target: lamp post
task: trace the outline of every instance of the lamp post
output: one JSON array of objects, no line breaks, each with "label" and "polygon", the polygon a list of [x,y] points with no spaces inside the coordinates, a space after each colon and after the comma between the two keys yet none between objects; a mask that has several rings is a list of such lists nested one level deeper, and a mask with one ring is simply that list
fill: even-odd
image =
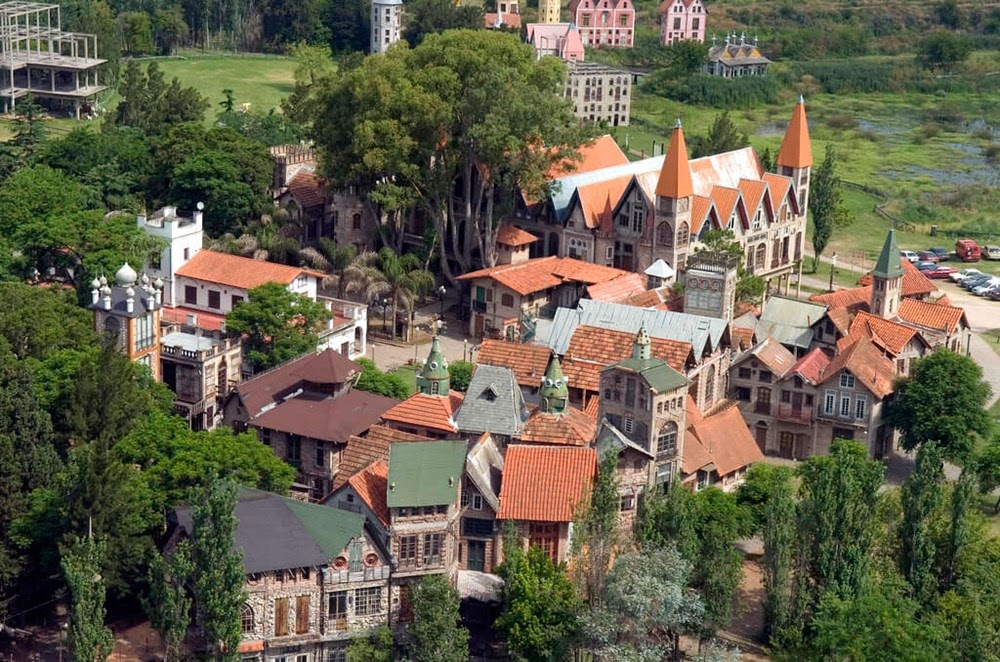
[{"label": "lamp post", "polygon": [[447,290],[442,284],[437,290],[439,296],[440,302],[440,318],[443,319],[444,315],[445,297]]},{"label": "lamp post", "polygon": [[834,276],[837,264],[837,255],[835,251],[831,257],[831,263],[829,285],[829,291],[833,293],[833,286]]},{"label": "lamp post", "polygon": [[386,329],[387,323],[386,315],[387,317],[387,310],[389,303],[388,299],[382,298],[379,302],[383,312],[383,331],[387,330]]}]

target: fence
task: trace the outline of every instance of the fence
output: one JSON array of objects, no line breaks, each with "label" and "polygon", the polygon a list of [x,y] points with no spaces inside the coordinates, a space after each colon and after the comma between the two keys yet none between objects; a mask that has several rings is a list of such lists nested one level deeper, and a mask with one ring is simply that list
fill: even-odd
[{"label": "fence", "polygon": [[875,204],[873,210],[874,212],[890,221],[895,229],[911,232],[915,232],[917,227],[913,224],[905,221],[887,212],[885,209],[890,200],[887,193],[877,188],[849,181],[841,180],[842,185],[848,188],[861,191],[867,194],[880,199],[881,202]]}]

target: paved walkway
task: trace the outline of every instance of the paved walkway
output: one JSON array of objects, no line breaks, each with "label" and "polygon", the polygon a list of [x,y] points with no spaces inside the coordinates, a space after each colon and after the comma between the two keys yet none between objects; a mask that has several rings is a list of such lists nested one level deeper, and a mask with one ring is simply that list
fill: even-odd
[{"label": "paved walkway", "polygon": [[[432,299],[423,306],[416,309],[417,328],[421,331],[420,337],[426,339],[416,343],[410,344],[369,339],[367,356],[374,361],[380,369],[388,371],[414,361],[424,361],[430,349],[431,341],[427,332],[440,316],[440,302]],[[445,324],[440,334],[442,352],[449,362],[465,359],[469,361],[478,349],[478,343],[466,335],[466,323],[459,322],[455,314],[457,299],[446,296]],[[375,319],[379,319],[380,312],[369,310]]]}]

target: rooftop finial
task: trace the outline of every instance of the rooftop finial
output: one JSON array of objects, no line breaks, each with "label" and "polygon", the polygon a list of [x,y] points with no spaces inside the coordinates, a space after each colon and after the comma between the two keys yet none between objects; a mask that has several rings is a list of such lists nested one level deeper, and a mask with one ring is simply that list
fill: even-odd
[{"label": "rooftop finial", "polygon": [[798,103],[800,104],[804,104],[804,96],[801,94],[800,94],[798,99]]},{"label": "rooftop finial", "polygon": [[680,118],[676,118],[674,129],[682,129],[682,124]]}]

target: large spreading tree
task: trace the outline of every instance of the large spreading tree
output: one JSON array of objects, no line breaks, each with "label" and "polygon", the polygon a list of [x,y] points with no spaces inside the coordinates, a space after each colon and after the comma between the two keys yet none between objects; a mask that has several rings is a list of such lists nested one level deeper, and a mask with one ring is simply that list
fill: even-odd
[{"label": "large spreading tree", "polygon": [[588,136],[561,95],[566,75],[563,63],[555,58],[537,59],[534,51],[515,36],[495,31],[453,30],[428,36],[415,49],[395,48],[383,55],[369,56],[359,66],[339,71],[319,96],[319,112],[313,123],[313,137],[323,156],[323,167],[334,186],[355,185],[364,196],[386,244],[400,251],[402,220],[415,208],[433,222],[439,259],[445,277],[470,270],[476,259],[491,267],[496,261],[495,238],[499,220],[518,195],[541,196],[550,166],[569,157]]}]

